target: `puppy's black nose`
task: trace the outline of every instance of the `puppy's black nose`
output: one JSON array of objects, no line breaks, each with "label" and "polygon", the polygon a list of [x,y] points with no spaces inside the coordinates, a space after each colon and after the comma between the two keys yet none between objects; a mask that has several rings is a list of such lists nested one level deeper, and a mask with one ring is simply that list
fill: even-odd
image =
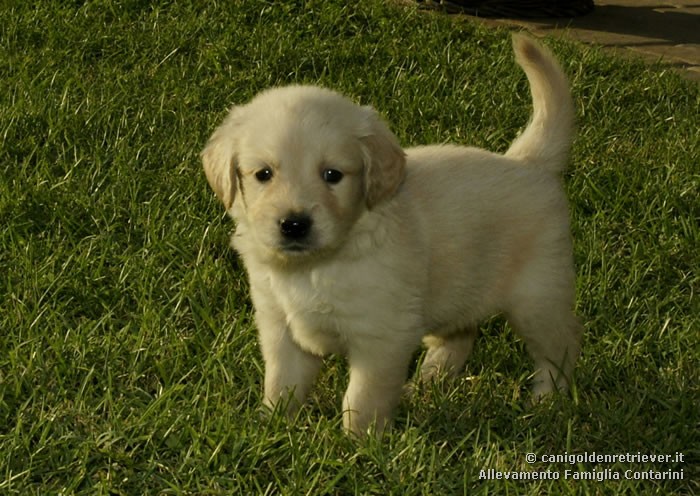
[{"label": "puppy's black nose", "polygon": [[311,217],[305,214],[291,214],[280,220],[280,232],[285,238],[293,240],[298,240],[307,236],[310,231],[312,225],[312,221]]}]

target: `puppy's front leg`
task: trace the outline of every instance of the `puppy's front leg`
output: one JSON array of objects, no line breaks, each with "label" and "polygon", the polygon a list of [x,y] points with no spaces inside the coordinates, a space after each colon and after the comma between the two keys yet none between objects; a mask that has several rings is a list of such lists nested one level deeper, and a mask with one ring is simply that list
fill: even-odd
[{"label": "puppy's front leg", "polygon": [[403,386],[407,378],[408,368],[412,353],[412,347],[398,345],[394,348],[394,343],[374,343],[374,347],[367,346],[349,350],[350,380],[343,401],[343,425],[346,430],[358,436],[366,435],[368,428],[373,427],[376,435],[381,435],[391,420],[392,413],[400,398]]},{"label": "puppy's front leg", "polygon": [[318,372],[322,362],[321,358],[305,351],[294,342],[283,315],[270,312],[258,312],[256,318],[259,331],[260,344],[265,364],[264,397],[264,405],[274,409],[278,403],[285,405],[288,415],[293,415],[305,400]]}]

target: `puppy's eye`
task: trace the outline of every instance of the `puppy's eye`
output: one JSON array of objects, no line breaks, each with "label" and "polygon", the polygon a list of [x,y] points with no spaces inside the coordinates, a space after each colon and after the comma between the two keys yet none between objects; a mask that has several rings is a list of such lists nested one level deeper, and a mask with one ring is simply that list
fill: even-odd
[{"label": "puppy's eye", "polygon": [[325,169],[322,174],[323,180],[330,184],[336,184],[340,182],[344,177],[343,173],[337,170],[333,169]]},{"label": "puppy's eye", "polygon": [[258,181],[262,183],[269,181],[273,176],[273,174],[272,170],[268,167],[261,169],[255,173],[255,176]]}]

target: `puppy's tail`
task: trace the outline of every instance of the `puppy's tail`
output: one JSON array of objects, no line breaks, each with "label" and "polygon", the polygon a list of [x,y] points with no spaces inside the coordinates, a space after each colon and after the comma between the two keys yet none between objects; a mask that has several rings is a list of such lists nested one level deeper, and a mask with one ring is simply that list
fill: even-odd
[{"label": "puppy's tail", "polygon": [[530,121],[526,128],[516,139],[505,154],[508,157],[556,172],[562,171],[567,165],[569,152],[574,132],[574,109],[566,76],[551,52],[529,37],[521,34],[515,34],[512,39],[517,63],[523,68],[530,83],[533,105],[533,113]]}]

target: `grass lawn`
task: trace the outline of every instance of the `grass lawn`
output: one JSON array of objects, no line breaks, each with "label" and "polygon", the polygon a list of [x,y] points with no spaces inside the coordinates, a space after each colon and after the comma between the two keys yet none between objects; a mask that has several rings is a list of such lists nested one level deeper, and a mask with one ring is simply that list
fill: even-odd
[{"label": "grass lawn", "polygon": [[[395,427],[382,442],[349,440],[340,429],[340,401],[347,378],[343,360],[331,357],[307,406],[294,422],[260,411],[262,370],[244,272],[227,240],[233,226],[207,186],[197,154],[228,108],[269,86],[298,82],[318,83],[341,91],[382,112],[405,145],[449,141],[504,150],[528,118],[530,103],[526,80],[513,61],[508,32],[452,18],[394,7],[380,1],[236,2],[153,2],[96,0],[87,2],[27,2],[1,8],[0,40],[0,494],[379,494],[692,494],[700,492],[700,197],[700,88],[664,69],[623,61],[589,47],[548,40],[571,76],[580,127],[566,184],[571,199],[580,312],[587,332],[573,395],[531,407],[527,390],[531,365],[522,345],[498,317],[487,323],[464,378],[407,397],[397,413]],[[547,455],[592,454],[673,454],[670,461],[548,462]],[[486,470],[555,473],[559,480],[490,480],[479,475]],[[624,477],[649,469],[664,473],[683,470],[683,480],[637,480]],[[535,453],[539,461],[529,465],[525,453]],[[584,474],[605,480],[578,480]]]}]

